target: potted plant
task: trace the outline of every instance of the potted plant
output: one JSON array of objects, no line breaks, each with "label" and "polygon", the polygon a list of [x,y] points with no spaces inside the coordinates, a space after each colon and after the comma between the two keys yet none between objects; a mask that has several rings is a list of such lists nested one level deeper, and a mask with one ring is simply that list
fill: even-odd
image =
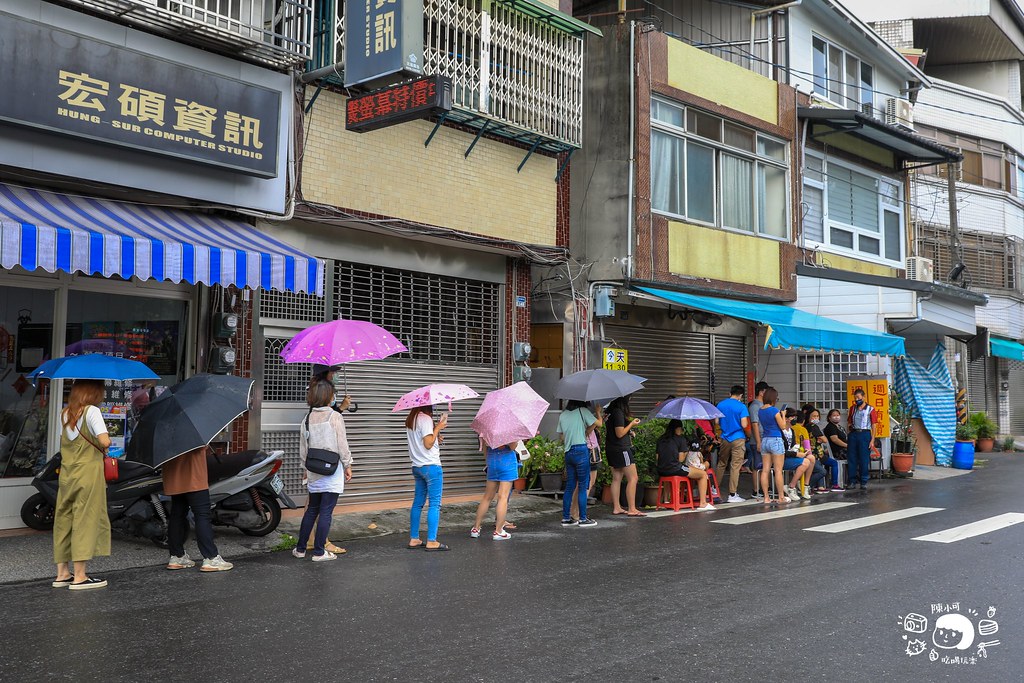
[{"label": "potted plant", "polygon": [[912,423],[912,416],[909,409],[896,392],[892,392],[890,398],[890,412],[893,450],[892,457],[892,469],[899,474],[906,474],[912,471],[913,467],[916,444],[913,436]]},{"label": "potted plant", "polygon": [[954,447],[952,459],[952,467],[960,469],[972,469],[974,461],[975,440],[977,436],[976,428],[969,423],[967,424],[958,424],[956,428],[956,443]]},{"label": "potted plant", "polygon": [[971,414],[968,420],[968,424],[975,430],[977,442],[976,446],[977,452],[992,452],[994,445],[994,440],[998,431],[998,425],[988,417],[986,413],[981,411]]},{"label": "potted plant", "polygon": [[534,482],[539,480],[542,491],[555,492],[562,490],[562,476],[565,468],[564,451],[561,443],[541,436],[531,438],[527,445],[532,457],[526,462],[534,461],[531,467]]},{"label": "potted plant", "polygon": [[655,506],[657,502],[657,441],[664,432],[668,420],[660,419],[653,419],[641,424],[633,430],[633,447],[638,477],[636,500],[637,506]]}]

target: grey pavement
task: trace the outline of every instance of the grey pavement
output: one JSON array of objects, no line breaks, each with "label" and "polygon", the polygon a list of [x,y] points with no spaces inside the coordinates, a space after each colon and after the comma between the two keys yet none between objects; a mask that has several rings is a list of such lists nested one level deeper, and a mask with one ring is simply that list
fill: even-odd
[{"label": "grey pavement", "polygon": [[[45,579],[54,573],[51,536],[48,532],[34,532],[27,535],[0,538],[0,584]],[[351,539],[396,535],[406,538],[409,528],[409,508],[369,512],[335,513],[330,537],[337,544],[345,545]],[[161,566],[167,562],[168,552],[146,540],[129,537],[115,532],[112,536],[112,551],[109,557],[96,558],[89,566],[90,573],[102,576],[114,571],[135,568]],[[233,561],[270,552],[282,542],[282,533],[297,536],[301,517],[284,517],[278,530],[262,538],[246,536],[234,528],[215,527],[215,540],[222,557]],[[547,517],[560,513],[561,502],[556,504],[550,497],[530,494],[515,494],[510,507],[509,519],[513,520]],[[460,533],[472,526],[478,503],[464,503],[444,504],[441,519],[441,540],[445,540],[444,533],[458,529]],[[200,556],[193,539],[185,545],[192,557]],[[493,504],[488,519],[493,520]]]},{"label": "grey pavement", "polygon": [[[598,527],[562,529],[555,515],[527,520],[509,542],[449,533],[450,553],[409,552],[395,536],[346,541],[349,553],[335,562],[315,563],[278,552],[252,556],[224,575],[132,569],[109,574],[110,588],[82,593],[51,589],[47,580],[0,587],[5,637],[0,653],[0,681],[126,681],[181,678],[226,681],[318,679],[356,681],[766,681],[1020,681],[1024,627],[1024,523],[946,544],[913,540],[920,536],[1010,513],[1023,514],[1024,454],[994,454],[983,458],[971,474],[938,479],[873,481],[869,493],[830,494],[761,519],[766,506],[724,504],[716,511],[625,520],[597,510]],[[932,645],[941,612],[955,605],[998,623],[967,650],[937,649]],[[816,525],[862,522],[873,515],[901,512],[912,506],[939,510],[842,533],[808,532]],[[979,641],[987,644],[984,657],[977,654]]]}]

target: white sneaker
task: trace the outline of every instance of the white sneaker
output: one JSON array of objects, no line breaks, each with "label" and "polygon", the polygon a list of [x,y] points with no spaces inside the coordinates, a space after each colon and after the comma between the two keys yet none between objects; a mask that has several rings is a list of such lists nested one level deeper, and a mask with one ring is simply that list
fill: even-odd
[{"label": "white sneaker", "polygon": [[728,503],[736,503],[743,502],[746,500],[737,494],[733,493],[734,494],[730,494],[727,500]]},{"label": "white sneaker", "polygon": [[492,533],[492,539],[496,541],[502,541],[511,539],[513,536],[503,529],[500,533]]},{"label": "white sneaker", "polygon": [[233,564],[226,561],[219,555],[211,559],[204,559],[200,571],[205,572],[212,572],[227,571],[233,569]]},{"label": "white sneaker", "polygon": [[804,489],[804,490],[801,495],[799,496],[805,500],[810,500],[811,496],[808,489]]},{"label": "white sneaker", "polygon": [[178,570],[190,568],[195,566],[195,562],[190,559],[189,555],[186,552],[182,557],[171,556],[166,567],[167,570]]},{"label": "white sneaker", "polygon": [[784,492],[791,502],[798,502],[800,499],[800,495],[796,489],[788,487],[784,487]]},{"label": "white sneaker", "polygon": [[306,552],[301,550],[297,548],[292,548],[291,554],[295,557],[300,559],[305,558]]},{"label": "white sneaker", "polygon": [[698,508],[702,511],[709,511],[707,512],[713,511],[716,509],[711,503],[707,503],[702,507]]},{"label": "white sneaker", "polygon": [[480,529],[475,527],[470,529],[470,537],[473,538],[479,538],[480,534]]},{"label": "white sneaker", "polygon": [[325,550],[324,555],[313,555],[312,560],[314,562],[318,562],[329,561],[337,559],[337,555],[335,553]]}]

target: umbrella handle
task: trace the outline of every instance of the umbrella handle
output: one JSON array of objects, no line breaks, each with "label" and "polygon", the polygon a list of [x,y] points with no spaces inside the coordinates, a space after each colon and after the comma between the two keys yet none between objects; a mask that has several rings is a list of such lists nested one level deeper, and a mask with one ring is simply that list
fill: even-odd
[{"label": "umbrella handle", "polygon": [[347,412],[354,413],[358,412],[358,404],[355,402],[351,402],[348,408],[347,407]]}]

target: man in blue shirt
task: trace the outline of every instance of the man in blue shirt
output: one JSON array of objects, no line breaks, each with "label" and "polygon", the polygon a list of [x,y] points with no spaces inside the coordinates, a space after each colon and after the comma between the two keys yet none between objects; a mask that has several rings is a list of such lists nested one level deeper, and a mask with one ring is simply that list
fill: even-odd
[{"label": "man in blue shirt", "polygon": [[724,415],[717,420],[721,433],[722,444],[719,449],[719,456],[716,471],[716,477],[720,487],[727,463],[730,469],[729,484],[729,496],[726,502],[733,503],[745,500],[737,494],[740,472],[745,458],[746,444],[746,436],[750,431],[750,423],[747,406],[742,402],[745,388],[741,385],[736,385],[730,388],[730,397],[718,403],[717,407]]}]

